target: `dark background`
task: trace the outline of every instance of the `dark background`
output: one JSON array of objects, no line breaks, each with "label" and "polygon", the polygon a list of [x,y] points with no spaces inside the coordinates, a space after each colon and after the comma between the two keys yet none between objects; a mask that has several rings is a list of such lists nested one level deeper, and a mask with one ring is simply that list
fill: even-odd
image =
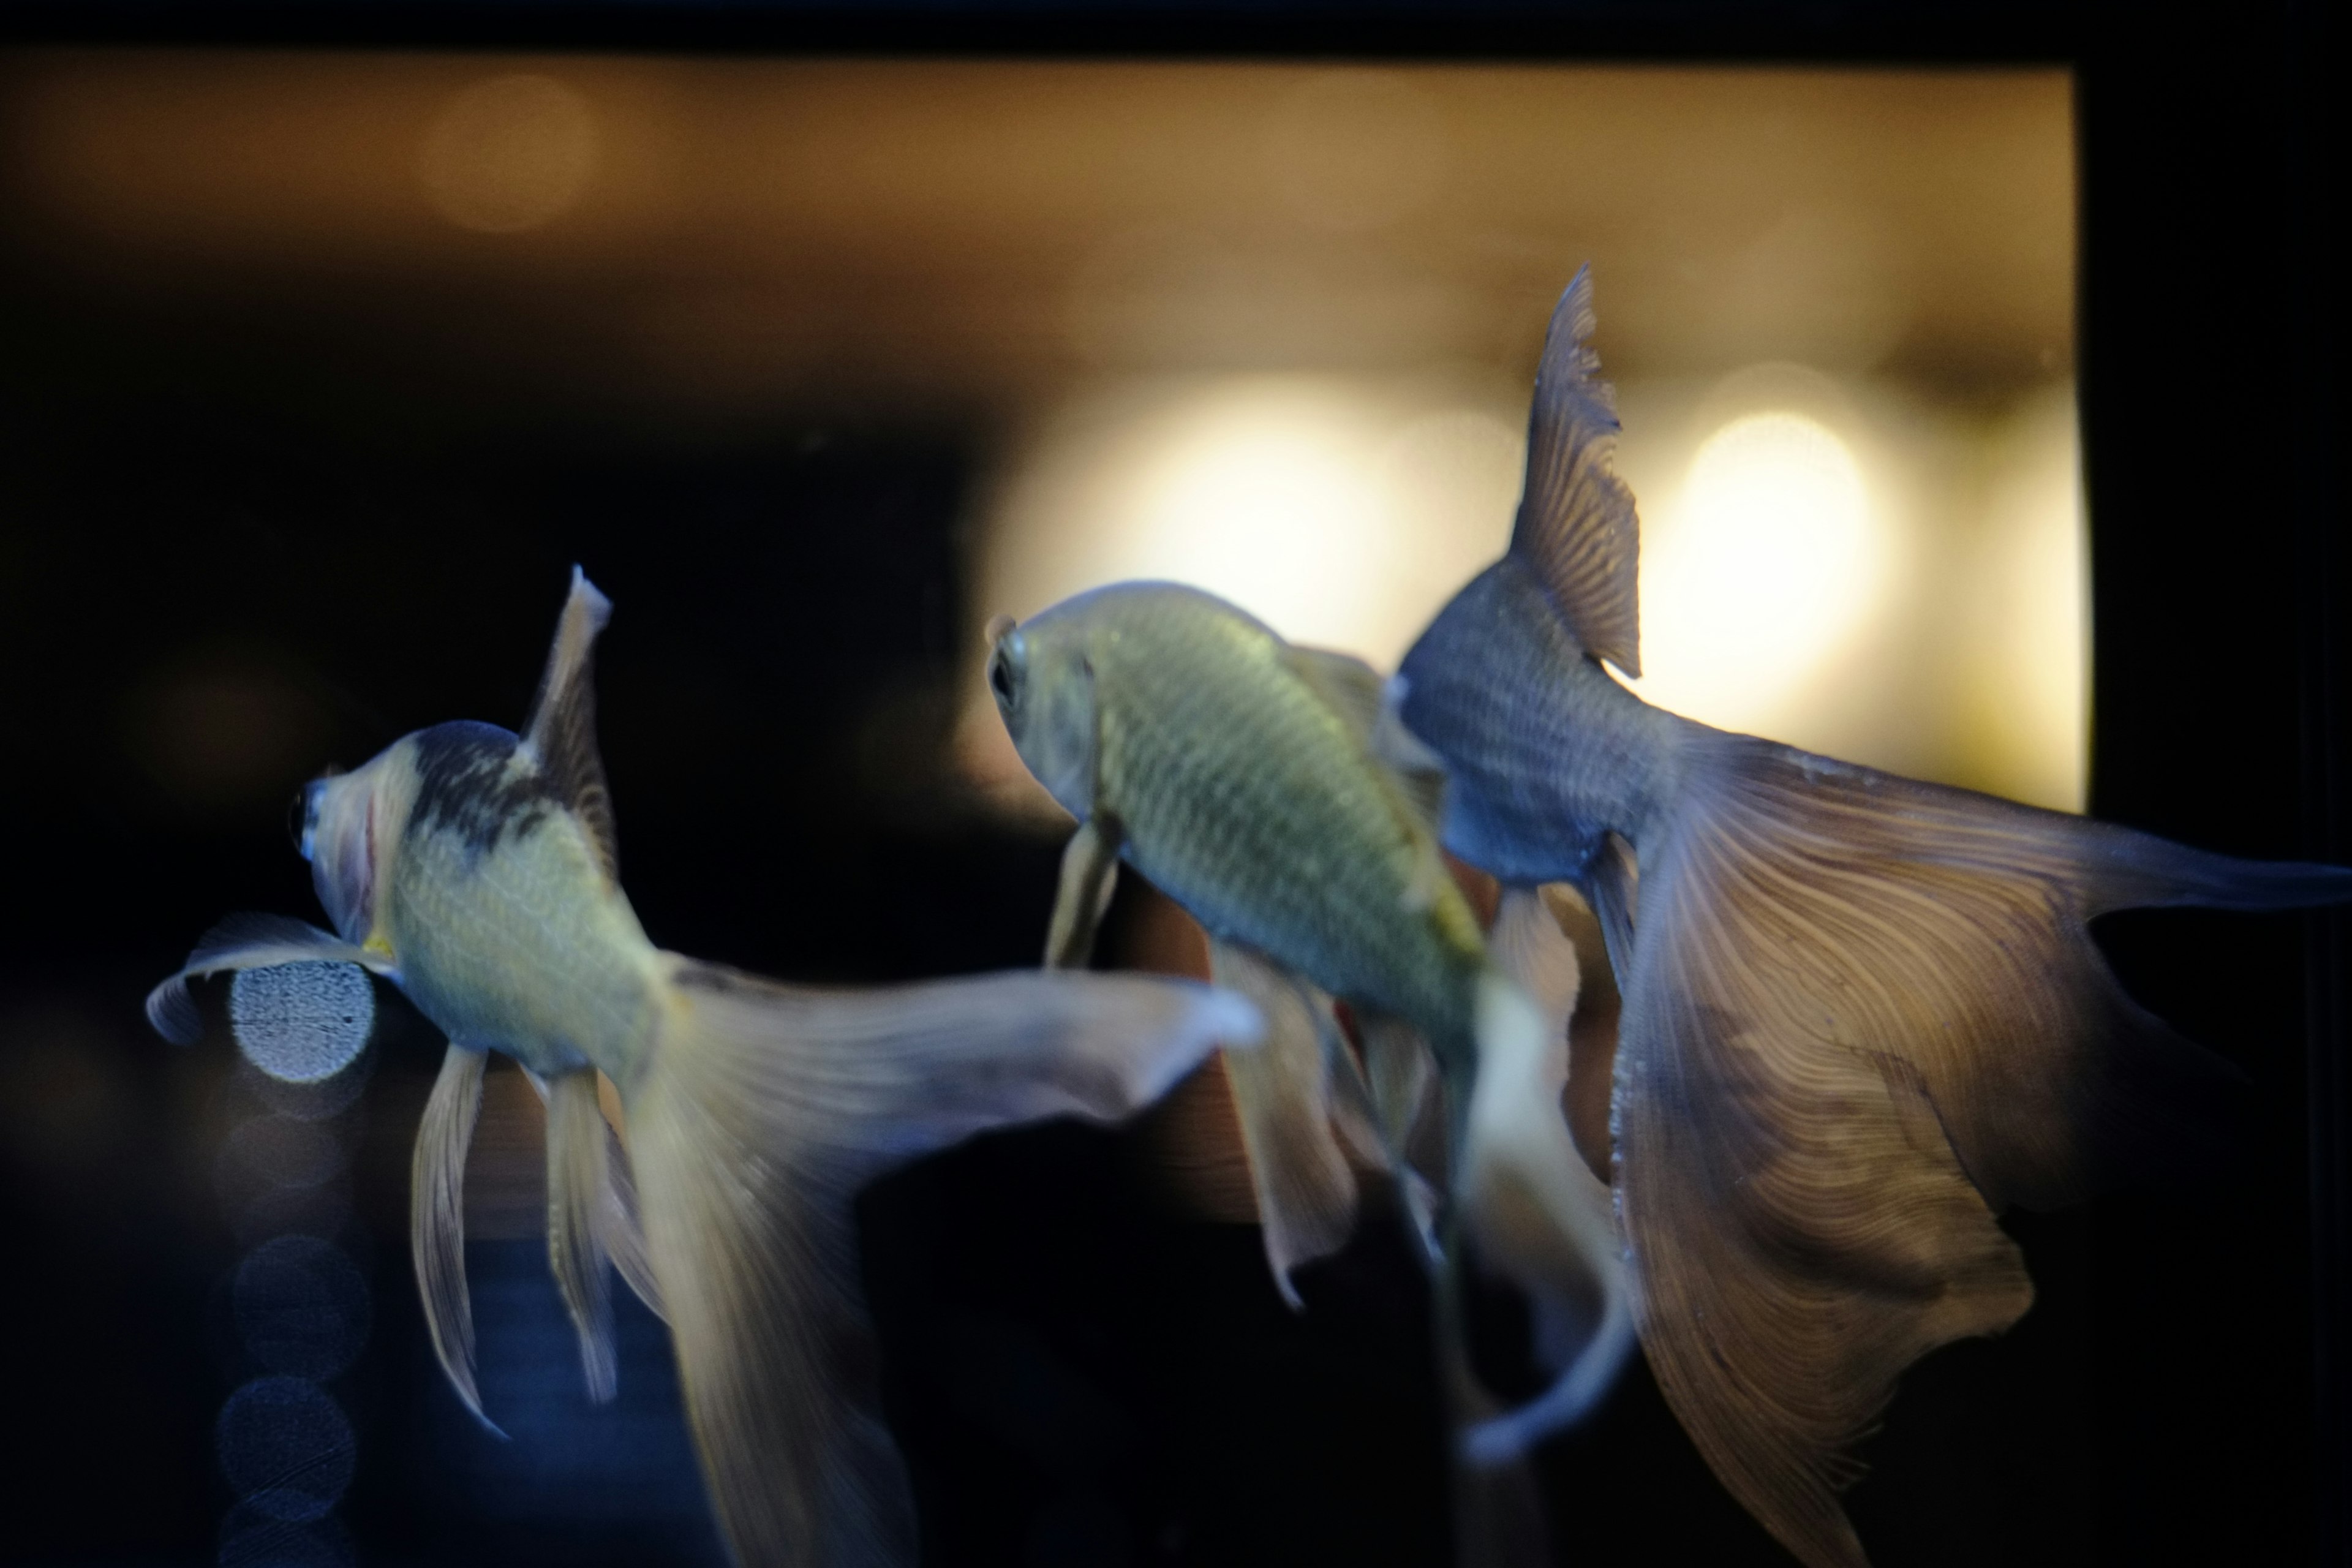
[{"label": "dark background", "polygon": [[[583,561],[620,607],[600,657],[602,724],[632,899],[663,944],[795,979],[873,980],[1034,962],[1056,852],[914,788],[952,717],[940,693],[962,627],[958,542],[979,433],[815,405],[756,433],[689,433],[559,388],[484,385],[384,334],[318,344],[228,311],[99,310],[31,247],[0,237],[0,863],[8,876],[0,1019],[73,1047],[0,1059],[0,1212],[11,1246],[0,1372],[13,1421],[0,1486],[0,1558],[21,1562],[210,1562],[229,1496],[213,1464],[211,1421],[244,1369],[221,1302],[234,1250],[211,1177],[226,1041],[177,1053],[142,1031],[136,999],[225,910],[312,908],[275,805],[205,805],[161,715],[268,700],[299,716],[283,784],[440,718],[520,719],[570,563]],[[2337,531],[2332,39],[2318,11],[1761,5],[1559,10],[1286,7],[870,12],[737,7],[30,7],[8,18],[27,37],[562,46],[2075,62],[2083,162],[2081,370],[2095,558],[2095,811],[2242,854],[2352,858],[2339,818],[2346,571]],[[985,1140],[886,1181],[862,1203],[867,1276],[934,1562],[1439,1563],[1446,1556],[1433,1412],[1406,1265],[1380,1233],[1308,1279],[1303,1319],[1269,1290],[1254,1232],[1177,1217],[1151,1198],[1129,1137],[1057,1127]],[[2018,1216],[2041,1300],[2011,1335],[1939,1352],[1908,1378],[1850,1504],[1877,1563],[2346,1562],[2344,941],[2340,921],[2135,915],[2101,931],[2135,994],[2245,1066],[2258,1086],[2256,1132],[2236,1167],[2064,1216]],[[474,1246],[485,1394],[517,1440],[499,1447],[470,1427],[429,1366],[403,1247],[405,1147],[436,1054],[425,1027],[394,1020],[379,1041],[355,1168],[355,1237],[373,1263],[374,1326],[365,1358],[335,1386],[360,1431],[362,1466],[341,1514],[364,1562],[710,1562],[714,1556],[656,1323],[625,1303],[622,1402],[592,1412],[536,1242]],[[1710,1479],[1637,1365],[1598,1420],[1544,1455],[1563,1562],[1786,1562]]]}]

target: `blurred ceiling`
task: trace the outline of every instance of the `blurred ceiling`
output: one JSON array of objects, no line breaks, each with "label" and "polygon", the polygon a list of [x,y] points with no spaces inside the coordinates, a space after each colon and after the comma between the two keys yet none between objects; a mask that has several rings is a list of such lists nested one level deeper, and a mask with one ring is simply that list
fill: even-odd
[{"label": "blurred ceiling", "polygon": [[1022,412],[1102,374],[1194,369],[1531,370],[1549,299],[1585,259],[1599,270],[1604,358],[1619,378],[1709,373],[1769,359],[1908,380],[1949,398],[2002,398],[2072,369],[2074,220],[2070,81],[2063,72],[1435,67],[1372,70],[1280,66],[188,53],[31,52],[0,59],[6,165],[19,255],[85,289],[348,313],[499,374],[563,379],[709,408],[870,395],[964,412]]}]

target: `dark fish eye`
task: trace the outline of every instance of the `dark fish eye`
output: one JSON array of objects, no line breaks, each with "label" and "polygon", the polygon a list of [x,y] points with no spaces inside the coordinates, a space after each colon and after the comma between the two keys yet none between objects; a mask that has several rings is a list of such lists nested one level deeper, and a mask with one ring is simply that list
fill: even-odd
[{"label": "dark fish eye", "polygon": [[318,818],[327,780],[338,770],[330,769],[327,774],[303,786],[289,805],[288,822],[289,836],[295,847],[307,862],[313,858]]},{"label": "dark fish eye", "polygon": [[1001,706],[1010,710],[1015,700],[1016,679],[1013,659],[1007,647],[1001,644],[992,657],[989,673],[989,685]]}]

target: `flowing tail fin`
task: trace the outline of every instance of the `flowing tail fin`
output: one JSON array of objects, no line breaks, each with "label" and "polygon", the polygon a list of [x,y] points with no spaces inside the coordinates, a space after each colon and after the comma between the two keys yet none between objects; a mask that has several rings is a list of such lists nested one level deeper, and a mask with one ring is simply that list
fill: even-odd
[{"label": "flowing tail fin", "polygon": [[1641,1338],[1664,1393],[1718,1476],[1773,1534],[1812,1568],[1861,1568],[1866,1560],[1837,1495],[1859,1472],[1850,1449],[1875,1421],[1903,1369],[1942,1342],[2007,1328],[2032,1299],[2020,1255],[1993,1217],[2009,1205],[2061,1205],[2200,1140],[2200,1113],[2231,1073],[2130,1001],[2105,966],[2085,923],[2105,910],[2167,903],[2272,910],[2352,898],[2352,870],[2233,861],[2111,826],[1887,775],[1693,724],[1682,731],[1682,795],[1671,821],[1642,842],[1638,926],[1622,891],[1595,888],[1624,993],[1613,1101],[1620,1217],[1636,1272]]},{"label": "flowing tail fin", "polygon": [[1475,1464],[1501,1465],[1516,1459],[1541,1438],[1582,1418],[1607,1392],[1633,1342],[1633,1319],[1606,1186],[1594,1176],[1572,1142],[1562,1099],[1568,1077],[1568,1023],[1580,985],[1575,950],[1536,892],[1507,892],[1489,944],[1500,972],[1485,979],[1478,1002],[1479,1067],[1468,1119],[1467,1152],[1461,1172],[1461,1215],[1483,1262],[1517,1282],[1532,1307],[1536,1359],[1554,1371],[1555,1382],[1534,1401],[1480,1421],[1464,1436],[1465,1455]]},{"label": "flowing tail fin", "polygon": [[915,1561],[913,1517],[905,1475],[876,1404],[877,1351],[858,1295],[849,1205],[859,1187],[886,1168],[992,1127],[1060,1114],[1117,1120],[1151,1100],[1220,1044],[1247,1043],[1260,1029],[1254,1009],[1234,995],[1186,983],[1117,975],[1014,973],[863,993],[807,992],[683,959],[676,961],[663,1034],[643,1070],[623,1088],[650,1263],[671,1325],[688,1411],[721,1528],[739,1563],[879,1567]]},{"label": "flowing tail fin", "polygon": [[[1525,1455],[1506,1458],[1475,1457],[1461,1444],[1453,1450],[1449,1475],[1456,1568],[1547,1568],[1553,1562],[1551,1534],[1537,1476]],[[1459,1275],[1442,1268],[1433,1279],[1433,1324],[1439,1391],[1450,1429],[1458,1434],[1481,1430],[1504,1415],[1500,1403],[1480,1383],[1469,1362],[1468,1335]]]}]

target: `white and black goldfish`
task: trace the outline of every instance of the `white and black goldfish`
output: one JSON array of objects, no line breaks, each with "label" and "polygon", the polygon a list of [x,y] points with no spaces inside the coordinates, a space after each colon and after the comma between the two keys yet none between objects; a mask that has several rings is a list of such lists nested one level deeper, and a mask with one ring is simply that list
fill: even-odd
[{"label": "white and black goldfish", "polygon": [[[609,606],[576,572],[536,704],[521,735],[481,723],[446,723],[404,737],[362,768],[309,786],[301,843],[339,937],[289,919],[247,916],[225,922],[148,1001],[157,1028],[182,1040],[202,1031],[185,982],[218,971],[326,959],[361,963],[396,984],[451,1042],[424,1117],[414,1162],[413,1248],[427,1318],[444,1370],[478,1415],[462,1250],[462,1180],[488,1050],[513,1056],[547,1097],[550,1261],[580,1337],[591,1393],[609,1396],[614,1377],[606,1262],[668,1321],[691,1426],[722,1532],[738,1562],[752,1564],[905,1565],[916,1561],[914,1514],[903,1466],[876,1405],[877,1352],[858,1294],[849,1203],[878,1172],[985,1128],[1060,1114],[1118,1119],[1146,1103],[1221,1043],[1247,1042],[1260,1026],[1248,1003],[1206,986],[1140,977],[1018,973],[868,991],[794,988],[658,950],[646,935],[617,880],[614,820],[594,739],[589,653]],[[625,1153],[599,1110],[598,1075],[616,1088],[627,1133]]]}]

